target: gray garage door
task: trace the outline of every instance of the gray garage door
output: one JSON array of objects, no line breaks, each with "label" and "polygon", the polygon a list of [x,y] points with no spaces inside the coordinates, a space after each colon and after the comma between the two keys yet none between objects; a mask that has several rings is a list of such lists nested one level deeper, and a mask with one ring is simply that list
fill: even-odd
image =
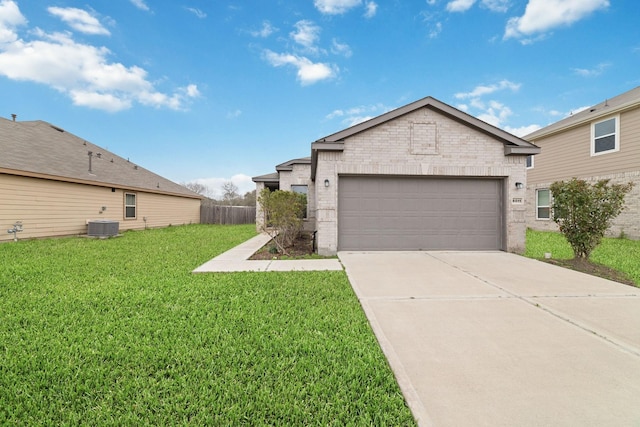
[{"label": "gray garage door", "polygon": [[438,178],[341,176],[339,180],[338,231],[338,250],[491,250],[502,249],[503,234],[502,179],[460,179]]}]

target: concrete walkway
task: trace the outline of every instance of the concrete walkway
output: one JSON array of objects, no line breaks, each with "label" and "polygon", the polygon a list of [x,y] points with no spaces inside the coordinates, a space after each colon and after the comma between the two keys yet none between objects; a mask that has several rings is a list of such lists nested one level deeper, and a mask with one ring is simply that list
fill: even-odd
[{"label": "concrete walkway", "polygon": [[640,289],[620,284],[504,252],[340,252],[339,257],[414,415],[422,426],[640,426]]},{"label": "concrete walkway", "polygon": [[195,269],[193,273],[222,272],[261,271],[321,271],[334,270],[338,271],[343,270],[343,266],[338,259],[283,260],[248,260],[252,255],[272,239],[266,234],[261,234],[249,240],[216,257]]}]

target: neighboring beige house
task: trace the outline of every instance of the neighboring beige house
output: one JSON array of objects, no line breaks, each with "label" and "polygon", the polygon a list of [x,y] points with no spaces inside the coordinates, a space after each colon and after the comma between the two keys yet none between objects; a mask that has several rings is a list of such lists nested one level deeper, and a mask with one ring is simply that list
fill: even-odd
[{"label": "neighboring beige house", "polygon": [[87,234],[88,222],[103,221],[118,222],[119,230],[140,229],[200,222],[200,210],[201,196],[177,184],[44,121],[14,121],[0,118],[0,241],[12,240],[14,235],[7,232],[19,220],[24,231],[18,233],[17,238],[34,238],[54,236]]},{"label": "neighboring beige house", "polygon": [[626,197],[626,209],[614,221],[609,234],[615,236],[623,234],[634,239],[640,239],[640,86],[579,112],[551,125],[534,132],[523,138],[542,148],[542,153],[528,160],[527,179],[527,224],[530,228],[538,230],[558,230],[550,211],[551,195],[549,189],[551,183],[562,180],[568,180],[574,177],[593,182],[602,179],[609,179],[615,183],[635,182],[635,186]]},{"label": "neighboring beige house", "polygon": [[[523,252],[525,244],[526,173],[525,166],[527,156],[539,153],[538,147],[433,98],[427,97],[311,143],[311,158],[293,160],[279,165],[276,173],[253,178],[259,191],[265,187],[287,191],[298,185],[306,185],[309,197],[309,216],[317,233],[317,246],[319,254],[328,255],[347,250],[499,250]],[[258,224],[263,220],[258,210]]]}]

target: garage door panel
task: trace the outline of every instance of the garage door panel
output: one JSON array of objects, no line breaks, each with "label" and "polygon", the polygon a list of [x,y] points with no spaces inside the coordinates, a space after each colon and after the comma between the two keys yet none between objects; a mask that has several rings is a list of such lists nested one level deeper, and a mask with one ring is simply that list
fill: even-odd
[{"label": "garage door panel", "polygon": [[348,177],[339,178],[338,230],[340,250],[438,250],[449,249],[472,250],[493,250],[502,248],[502,180],[489,179],[410,178],[404,177]]}]

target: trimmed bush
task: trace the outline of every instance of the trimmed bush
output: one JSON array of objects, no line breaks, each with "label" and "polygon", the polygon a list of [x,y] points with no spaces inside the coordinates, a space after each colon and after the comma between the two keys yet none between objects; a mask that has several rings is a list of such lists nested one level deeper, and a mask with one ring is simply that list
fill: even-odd
[{"label": "trimmed bush", "polygon": [[550,187],[553,197],[552,207],[554,220],[572,248],[575,258],[588,259],[592,251],[599,244],[614,218],[618,216],[624,208],[624,198],[634,184],[610,184],[608,180],[600,180],[594,184],[590,184],[583,180],[574,178],[571,180],[554,182]]}]

